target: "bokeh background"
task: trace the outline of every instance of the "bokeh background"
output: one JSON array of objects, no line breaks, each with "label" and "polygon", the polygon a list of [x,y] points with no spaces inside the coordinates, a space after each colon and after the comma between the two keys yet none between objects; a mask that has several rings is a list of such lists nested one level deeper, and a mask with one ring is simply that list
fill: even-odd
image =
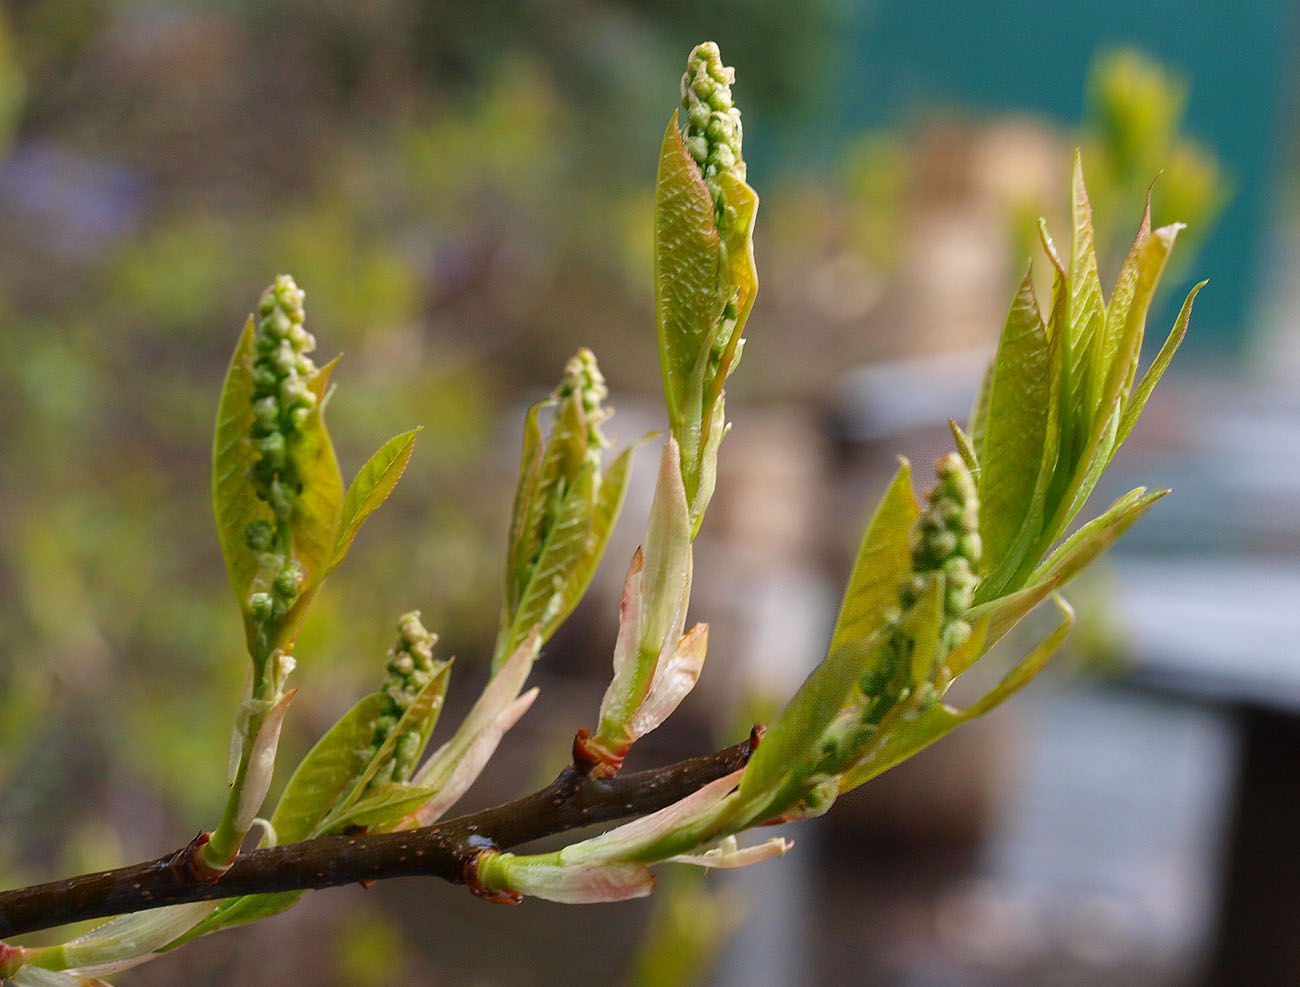
[{"label": "bokeh background", "polygon": [[[149,858],[212,825],[223,801],[226,743],[246,666],[207,499],[210,433],[222,372],[245,314],[276,272],[297,277],[324,357],[344,353],[329,419],[347,475],[389,434],[425,424],[407,476],[324,591],[299,642],[298,698],[281,747],[286,767],[380,674],[396,616],[417,607],[457,661],[447,721],[469,704],[486,674],[522,408],[547,392],[578,345],[596,349],[619,411],[609,430],[624,442],[661,425],[649,253],[653,168],[687,51],[709,37],[737,69],[750,179],[763,198],[756,238],[762,288],[732,396],[719,493],[699,541],[695,617],[712,623],[710,660],[697,695],[636,753],[645,766],[733,741],[788,696],[822,653],[861,524],[900,452],[922,466],[945,449],[945,417],[963,419],[1043,214],[1062,238],[1072,148],[1082,147],[1101,235],[1103,282],[1113,276],[1153,176],[1155,222],[1189,222],[1149,333],[1161,338],[1191,282],[1207,276],[1186,348],[1098,500],[1141,483],[1176,487],[1104,569],[1072,593],[1085,618],[1050,674],[1014,702],[797,828],[793,856],[726,880],[665,872],[660,895],[626,906],[489,908],[438,882],[408,881],[315,894],[284,917],[210,938],[122,977],[125,984],[1037,984],[1288,982],[1300,966],[1300,867],[1294,846],[1300,753],[1299,633],[1300,220],[1295,187],[1297,9],[1285,0],[1040,3],[571,0],[560,2],[7,0],[0,12],[0,877],[7,886]],[[488,805],[543,783],[565,763],[572,730],[591,721],[605,683],[620,576],[648,505],[649,453],[596,587],[536,670],[543,695],[462,807]]]}]

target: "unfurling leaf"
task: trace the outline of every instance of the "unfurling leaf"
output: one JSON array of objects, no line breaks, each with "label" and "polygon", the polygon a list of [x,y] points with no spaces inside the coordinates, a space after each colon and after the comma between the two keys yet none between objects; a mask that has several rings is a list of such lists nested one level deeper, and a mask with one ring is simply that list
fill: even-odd
[{"label": "unfurling leaf", "polygon": [[247,643],[256,668],[255,695],[270,698],[262,677],[268,657],[277,649],[289,652],[300,621],[326,573],[333,553],[343,493],[337,462],[322,416],[325,388],[334,364],[317,369],[307,355],[316,343],[304,327],[303,293],[288,276],[280,276],[260,299],[256,321],[250,317],[236,348],[223,387],[214,439],[212,481],[217,526],[230,579],[244,617]]},{"label": "unfurling leaf", "polygon": [[319,832],[319,824],[353,787],[369,763],[368,748],[375,733],[376,723],[389,698],[383,693],[374,693],[359,701],[319,740],[302,760],[286,785],[271,820],[279,841],[286,843],[297,842]]},{"label": "unfurling leaf", "polygon": [[431,822],[465,791],[481,770],[502,737],[528,708],[536,694],[534,689],[521,697],[520,693],[541,645],[540,629],[535,628],[490,680],[450,740],[433,753],[412,779],[414,784],[441,793],[403,819],[395,828],[410,828]]},{"label": "unfurling leaf", "polygon": [[831,640],[831,651],[850,640],[866,641],[879,630],[889,612],[897,608],[898,587],[907,576],[910,560],[910,532],[920,512],[913,491],[910,463],[902,459],[900,467],[867,527],[858,552]]},{"label": "unfurling leaf", "polygon": [[775,837],[756,845],[739,849],[735,836],[728,836],[717,846],[702,853],[677,855],[669,858],[667,862],[688,864],[707,869],[732,869],[745,867],[776,857],[783,856],[793,848],[794,842],[781,837]]},{"label": "unfurling leaf", "polygon": [[[691,587],[691,541],[689,509],[680,471],[680,458],[675,440],[670,436],[665,443],[643,546],[634,555],[625,584],[618,638],[615,645],[613,677],[601,703],[597,733],[586,742],[590,756],[614,771],[633,742],[651,727],[654,717],[646,717],[638,726],[633,726],[657,679],[661,681],[681,644]],[[691,643],[680,667],[703,662],[703,640]]]},{"label": "unfurling leaf", "polygon": [[752,249],[752,230],[758,201],[755,191],[745,183],[746,172],[741,152],[740,114],[732,102],[730,87],[735,72],[722,64],[716,44],[706,42],[692,51],[682,83],[682,109],[671,118],[661,149],[656,189],[655,226],[655,283],[662,376],[670,426],[678,445],[694,535],[698,530],[713,489],[718,447],[726,429],[722,385],[737,363],[743,344],[743,330],[758,288]]},{"label": "unfurling leaf", "polygon": [[362,468],[349,486],[343,499],[340,519],[333,552],[328,567],[330,572],[341,563],[365,520],[388,498],[409,462],[415,439],[422,428],[416,428],[395,436],[386,442],[376,451]]},{"label": "unfurling leaf", "polygon": [[940,702],[920,711],[911,719],[903,718],[893,724],[883,742],[870,748],[871,756],[846,773],[839,781],[841,791],[846,791],[867,781],[916,753],[959,725],[984,715],[1026,685],[1044,668],[1064,641],[1074,623],[1073,612],[1062,598],[1057,597],[1056,601],[1064,616],[1062,622],[1023,659],[1014,666],[996,687],[967,709],[960,711]]},{"label": "unfurling leaf", "polygon": [[565,904],[592,904],[622,901],[646,896],[652,893],[655,885],[654,877],[645,865],[626,862],[564,865],[530,860],[507,853],[487,852],[479,855],[476,872],[478,882],[486,891],[512,893]]},{"label": "unfurling leaf", "polygon": [[986,560],[980,599],[987,599],[1000,592],[1014,576],[1042,528],[1046,494],[1057,462],[1061,375],[1061,333],[1049,338],[1034,294],[1030,272],[1026,271],[1008,316],[994,364],[979,475],[980,525]]},{"label": "unfurling leaf", "polygon": [[[632,446],[619,455],[606,473],[603,468],[603,450],[608,443],[599,427],[613,414],[602,405],[607,392],[593,354],[584,349],[567,363],[564,377],[550,400],[535,405],[525,418],[523,449],[508,541],[502,607],[493,659],[494,672],[537,627],[544,643],[580,602],[603,554],[626,492]],[[538,418],[543,407],[554,407],[552,431],[544,444]]]}]

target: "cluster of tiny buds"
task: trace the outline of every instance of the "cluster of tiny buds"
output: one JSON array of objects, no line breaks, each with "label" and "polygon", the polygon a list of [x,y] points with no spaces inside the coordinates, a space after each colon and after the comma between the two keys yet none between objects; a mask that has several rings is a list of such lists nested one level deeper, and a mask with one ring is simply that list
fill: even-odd
[{"label": "cluster of tiny buds", "polygon": [[260,621],[287,612],[300,595],[304,576],[301,566],[290,558],[287,532],[300,486],[289,450],[292,439],[316,406],[317,398],[307,384],[316,369],[308,355],[315,347],[315,339],[305,329],[304,293],[288,275],[279,275],[260,298],[253,340],[252,376],[254,421],[250,433],[260,456],[252,471],[255,492],[274,512],[275,524],[260,520],[249,525],[245,532],[246,542],[253,550],[274,555],[265,568],[276,572],[268,588],[250,597],[250,610]]},{"label": "cluster of tiny buds", "polygon": [[258,308],[258,320],[254,336],[252,369],[254,421],[252,436],[257,441],[260,459],[253,472],[258,495],[273,507],[279,520],[288,520],[295,494],[288,445],[290,437],[301,428],[317,403],[316,395],[308,388],[308,381],[316,369],[307,354],[315,348],[315,340],[304,328],[304,293],[288,275],[280,275],[262,295]]},{"label": "cluster of tiny buds", "polygon": [[601,451],[610,444],[599,427],[612,416],[612,411],[604,407],[603,401],[609,396],[606,383],[592,351],[583,346],[566,364],[563,375],[552,396],[557,403],[557,410],[572,395],[577,394],[581,403],[588,430],[588,456],[594,456],[599,463]]},{"label": "cluster of tiny buds", "polygon": [[[709,370],[711,374],[716,374],[720,366],[723,355],[730,343],[736,328],[739,315],[739,288],[732,292],[724,307],[717,334],[711,348],[709,360]],[[728,371],[729,375],[739,361],[739,356],[744,343],[744,338],[738,341]]]},{"label": "cluster of tiny buds", "polygon": [[730,87],[734,80],[734,68],[723,65],[718,47],[714,42],[704,42],[691,51],[681,85],[682,105],[685,111],[684,139],[689,152],[696,162],[713,197],[719,220],[724,218],[727,207],[717,176],[727,172],[743,181],[746,176],[746,167],[742,155],[742,129],[740,111],[734,106]]},{"label": "cluster of tiny buds", "polygon": [[[432,653],[439,637],[422,626],[419,611],[412,611],[399,618],[397,639],[389,650],[383,689],[387,698],[382,712],[377,721],[369,756],[374,756],[400,722],[402,716],[438,672]],[[368,785],[370,790],[395,781],[407,781],[413,773],[420,746],[420,731],[411,730],[398,737],[393,748],[393,755],[374,775]]]},{"label": "cluster of tiny buds", "polygon": [[[978,496],[974,481],[960,456],[949,453],[936,463],[937,484],[927,495],[927,504],[910,531],[911,573],[897,590],[901,607],[888,616],[891,636],[884,659],[860,680],[859,686],[867,700],[860,720],[863,728],[871,728],[890,707],[911,695],[911,687],[902,679],[910,646],[903,628],[904,611],[921,600],[939,578],[944,592],[940,648],[944,656],[967,641],[973,631],[964,616],[973,604],[982,545],[978,531]],[[927,701],[935,696],[933,685],[927,681],[918,685]]]},{"label": "cluster of tiny buds", "polygon": [[949,651],[965,642],[971,633],[970,625],[962,618],[972,605],[978,580],[977,572],[982,550],[978,526],[978,498],[974,481],[964,462],[956,453],[949,453],[936,463],[937,484],[927,495],[928,504],[913,527],[911,535],[912,575],[899,589],[900,601],[905,608],[911,606],[924,595],[933,579],[941,573],[944,581],[943,646]]}]

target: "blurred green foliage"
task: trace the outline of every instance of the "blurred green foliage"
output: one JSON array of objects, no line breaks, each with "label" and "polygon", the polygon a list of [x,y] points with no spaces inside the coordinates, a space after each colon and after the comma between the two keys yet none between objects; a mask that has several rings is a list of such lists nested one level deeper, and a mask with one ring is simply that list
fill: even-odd
[{"label": "blurred green foliage", "polygon": [[25,92],[25,82],[23,73],[14,49],[14,39],[4,11],[0,9],[0,155],[6,152],[24,102]]},{"label": "blurred green foliage", "polygon": [[1175,270],[1184,270],[1193,260],[1196,249],[1205,242],[1232,194],[1232,184],[1222,164],[1212,151],[1183,132],[1188,90],[1186,78],[1136,48],[1119,48],[1098,52],[1091,65],[1086,93],[1086,118],[1083,138],[1095,216],[1107,218],[1097,229],[1098,250],[1117,267],[1134,235],[1115,218],[1134,213],[1150,188],[1154,219],[1174,217],[1187,224]]},{"label": "blurred green foliage", "polygon": [[665,870],[655,891],[650,922],[638,946],[627,976],[628,987],[687,987],[708,982],[709,974],[742,918],[746,905],[733,894],[710,889],[708,873],[692,868],[678,867]]}]

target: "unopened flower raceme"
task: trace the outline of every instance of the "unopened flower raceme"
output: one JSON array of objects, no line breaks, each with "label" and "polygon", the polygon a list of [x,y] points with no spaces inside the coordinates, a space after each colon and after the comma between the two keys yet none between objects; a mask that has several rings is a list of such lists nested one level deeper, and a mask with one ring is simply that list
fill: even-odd
[{"label": "unopened flower raceme", "polygon": [[248,546],[269,555],[267,568],[274,572],[268,588],[254,594],[249,603],[254,615],[264,622],[281,617],[293,606],[302,590],[303,572],[291,555],[290,525],[300,484],[291,453],[295,433],[301,429],[318,402],[307,381],[317,370],[308,355],[315,347],[315,340],[305,328],[304,293],[289,275],[279,275],[260,298],[253,342],[252,368],[254,421],[251,432],[261,456],[253,469],[254,492],[273,510],[274,522],[259,521],[249,525],[245,533]]},{"label": "unopened flower raceme", "polygon": [[[387,697],[384,709],[377,722],[374,736],[365,760],[373,759],[403,716],[443,665],[434,662],[432,653],[439,637],[422,626],[419,611],[412,611],[398,619],[399,636],[390,649],[383,689]],[[391,759],[381,766],[367,786],[373,789],[392,782],[408,780],[413,773],[421,745],[421,732],[417,729],[408,731],[396,739]]]},{"label": "unopened flower raceme", "polygon": [[936,463],[937,484],[927,495],[928,504],[912,529],[911,540],[913,576],[899,589],[900,601],[906,608],[919,600],[936,574],[942,573],[944,580],[942,648],[946,653],[962,645],[970,637],[971,625],[961,618],[972,605],[978,578],[976,571],[983,550],[978,529],[978,499],[975,482],[963,461],[956,453],[949,453]]},{"label": "unopened flower raceme", "polygon": [[[727,200],[725,189],[718,177],[724,173],[744,182],[747,172],[742,153],[743,133],[740,110],[734,106],[730,87],[735,77],[735,68],[723,65],[718,46],[713,42],[704,42],[692,50],[681,82],[682,104],[686,117],[683,133],[687,149],[698,165],[714,203],[716,226],[723,235],[735,224],[735,208]],[[735,330],[738,317],[738,291],[726,301],[719,330],[710,357],[711,371],[715,372]]]},{"label": "unopened flower raceme", "polygon": [[599,427],[612,416],[613,412],[602,404],[608,398],[608,389],[593,352],[584,346],[565,365],[563,376],[552,395],[556,403],[556,419],[560,415],[564,401],[576,393],[582,407],[587,429],[587,458],[599,466],[601,461],[601,451],[611,444]]},{"label": "unopened flower raceme", "polygon": [[906,612],[930,593],[937,579],[942,581],[942,612],[940,618],[940,636],[934,661],[936,665],[971,636],[971,626],[964,618],[973,601],[982,549],[978,526],[979,505],[976,485],[961,457],[951,452],[936,463],[937,484],[926,495],[927,505],[910,530],[911,574],[899,587],[898,596],[903,611],[894,617],[887,657],[859,683],[868,703],[861,721],[866,725],[878,723],[882,715],[910,693],[909,674],[912,642],[904,628]]},{"label": "unopened flower raceme", "polygon": [[715,203],[720,227],[725,224],[727,204],[724,190],[718,180],[719,174],[727,173],[742,181],[746,179],[746,167],[742,154],[742,128],[740,111],[734,106],[730,87],[735,77],[734,68],[723,65],[718,47],[715,42],[704,42],[691,51],[681,85],[682,105],[685,112],[684,136],[687,148],[699,167]]}]

